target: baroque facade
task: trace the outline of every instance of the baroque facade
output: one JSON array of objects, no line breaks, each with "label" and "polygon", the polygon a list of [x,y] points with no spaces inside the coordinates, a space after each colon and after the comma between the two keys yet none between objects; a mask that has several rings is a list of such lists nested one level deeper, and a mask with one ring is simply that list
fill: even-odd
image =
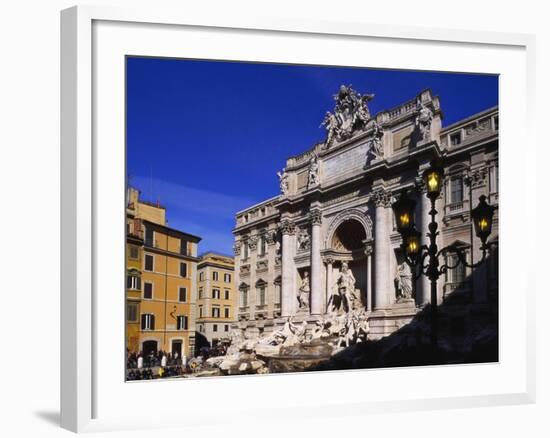
[{"label": "baroque facade", "polygon": [[[421,175],[433,159],[443,160],[445,168],[444,189],[436,204],[439,226],[438,247],[454,244],[464,247],[472,262],[480,259],[479,243],[473,236],[470,212],[477,204],[480,195],[486,195],[490,204],[498,206],[498,108],[494,107],[443,128],[440,101],[430,90],[424,90],[412,99],[392,109],[371,116],[368,106],[373,94],[361,95],[349,86],[342,86],[335,96],[335,110],[326,114],[323,124],[327,132],[326,140],[298,155],[287,159],[285,168],[279,173],[281,194],[237,213],[234,248],[236,283],[240,295],[236,327],[244,330],[245,336],[253,337],[276,330],[291,317],[311,328],[329,311],[343,278],[352,278],[353,304],[364,310],[370,327],[369,337],[375,339],[388,335],[411,320],[418,311],[431,300],[429,282],[424,276],[415,282],[401,252],[401,237],[396,230],[391,204],[405,190],[417,199],[416,225],[423,236],[427,233],[429,201],[425,195]],[[492,261],[473,272],[467,268],[450,271],[438,282],[438,302],[457,289],[468,289],[473,302],[483,303],[496,291],[497,245],[493,245]],[[498,217],[497,213],[492,237],[498,240]]]}]

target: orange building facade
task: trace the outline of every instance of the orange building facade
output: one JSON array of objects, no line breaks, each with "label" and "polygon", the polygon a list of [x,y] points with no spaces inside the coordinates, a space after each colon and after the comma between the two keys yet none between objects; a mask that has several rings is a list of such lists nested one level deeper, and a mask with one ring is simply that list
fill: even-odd
[{"label": "orange building facade", "polygon": [[195,354],[196,289],[197,267],[197,247],[201,238],[166,226],[165,209],[158,205],[149,204],[139,200],[139,191],[130,188],[128,196],[127,217],[127,276],[126,295],[127,299],[126,328],[127,349],[131,352],[142,352],[146,355],[160,350],[181,356],[191,357]]}]

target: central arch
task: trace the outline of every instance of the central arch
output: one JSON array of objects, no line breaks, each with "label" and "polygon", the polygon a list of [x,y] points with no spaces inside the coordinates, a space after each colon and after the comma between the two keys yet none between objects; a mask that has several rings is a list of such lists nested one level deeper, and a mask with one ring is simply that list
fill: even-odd
[{"label": "central arch", "polygon": [[341,250],[348,251],[359,249],[363,246],[365,240],[372,240],[373,236],[373,230],[372,220],[370,216],[357,209],[349,209],[342,212],[335,216],[330,225],[327,232],[324,244],[324,249],[334,249],[339,250],[334,245],[341,246]]}]

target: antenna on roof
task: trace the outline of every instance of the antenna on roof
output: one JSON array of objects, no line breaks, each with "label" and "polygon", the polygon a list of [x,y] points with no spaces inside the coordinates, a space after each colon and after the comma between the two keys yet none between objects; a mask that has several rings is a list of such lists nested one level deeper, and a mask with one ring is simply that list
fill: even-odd
[{"label": "antenna on roof", "polygon": [[152,203],[154,202],[153,191],[153,173],[152,164],[150,167],[150,202]]}]

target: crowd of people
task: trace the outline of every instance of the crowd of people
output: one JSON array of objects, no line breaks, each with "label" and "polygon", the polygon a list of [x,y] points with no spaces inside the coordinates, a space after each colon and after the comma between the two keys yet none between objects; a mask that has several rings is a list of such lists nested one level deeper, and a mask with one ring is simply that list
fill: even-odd
[{"label": "crowd of people", "polygon": [[177,352],[173,354],[162,350],[145,353],[141,351],[137,352],[131,352],[127,349],[126,376],[126,380],[150,380],[159,378],[176,377],[196,372],[207,359],[214,356],[226,355],[227,346],[220,344],[213,348],[207,347],[201,348],[198,356],[188,361],[185,356],[180,356]]},{"label": "crowd of people", "polygon": [[158,351],[151,351],[148,353],[127,351],[126,376],[126,380],[149,380],[157,378],[174,377],[182,375],[191,372],[185,356],[181,356],[177,353],[171,353],[160,350]]}]

